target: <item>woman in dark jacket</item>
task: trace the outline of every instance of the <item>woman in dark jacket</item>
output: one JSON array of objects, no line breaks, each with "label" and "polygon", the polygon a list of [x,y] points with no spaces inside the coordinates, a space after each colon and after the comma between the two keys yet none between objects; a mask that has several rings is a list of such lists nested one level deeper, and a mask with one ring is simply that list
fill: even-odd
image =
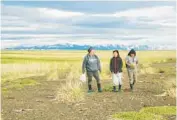
[{"label": "woman in dark jacket", "polygon": [[110,70],[112,74],[113,86],[113,91],[116,92],[116,85],[118,85],[119,86],[118,91],[121,91],[122,81],[122,69],[123,65],[122,60],[119,54],[119,51],[118,50],[114,50],[113,52],[113,56],[110,61]]}]

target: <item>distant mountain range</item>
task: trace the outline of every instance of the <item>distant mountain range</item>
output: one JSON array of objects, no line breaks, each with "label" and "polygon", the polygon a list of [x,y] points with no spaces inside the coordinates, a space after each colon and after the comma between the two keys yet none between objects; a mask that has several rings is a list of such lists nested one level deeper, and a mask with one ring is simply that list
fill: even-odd
[{"label": "distant mountain range", "polygon": [[[49,45],[33,46],[27,46],[23,45],[9,48],[5,48],[5,49],[12,50],[84,50],[88,49],[91,45],[83,45],[71,44],[67,43],[65,44],[61,44]],[[132,48],[136,50],[175,50],[175,47],[160,45],[156,46],[158,45],[151,46],[145,45],[121,45],[115,44],[117,45],[110,44],[106,44],[108,45],[93,45],[94,48],[98,50],[112,50],[116,49],[121,50],[130,50]]]}]

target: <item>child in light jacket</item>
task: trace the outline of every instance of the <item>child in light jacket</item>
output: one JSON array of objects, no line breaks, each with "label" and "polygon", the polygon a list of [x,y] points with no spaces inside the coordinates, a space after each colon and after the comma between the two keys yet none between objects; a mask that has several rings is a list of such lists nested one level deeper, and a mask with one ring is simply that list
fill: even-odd
[{"label": "child in light jacket", "polygon": [[133,88],[137,80],[137,73],[138,59],[136,55],[136,51],[133,49],[131,49],[127,56],[125,61],[128,74],[130,84],[130,88],[133,92]]}]

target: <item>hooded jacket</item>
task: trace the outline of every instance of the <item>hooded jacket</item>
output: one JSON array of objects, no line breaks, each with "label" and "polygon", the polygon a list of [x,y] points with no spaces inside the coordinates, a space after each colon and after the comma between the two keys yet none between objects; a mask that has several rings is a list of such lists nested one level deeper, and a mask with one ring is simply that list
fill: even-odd
[{"label": "hooded jacket", "polygon": [[134,49],[131,49],[128,54],[129,57],[132,53],[133,54],[136,56],[136,53]]},{"label": "hooded jacket", "polygon": [[[133,49],[131,49],[128,54],[126,58],[127,59],[132,56],[130,55],[133,54],[135,55],[134,59],[136,62],[137,65],[138,63],[138,58],[136,56],[136,51]],[[126,68],[129,68],[130,70],[130,66],[126,64]]]}]

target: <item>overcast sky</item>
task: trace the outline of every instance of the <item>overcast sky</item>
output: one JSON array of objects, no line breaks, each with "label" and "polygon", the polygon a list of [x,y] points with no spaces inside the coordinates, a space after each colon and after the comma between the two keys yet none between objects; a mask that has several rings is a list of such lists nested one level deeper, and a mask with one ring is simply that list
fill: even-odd
[{"label": "overcast sky", "polygon": [[170,45],[175,46],[175,40],[176,36],[175,32],[176,28],[176,11],[175,2],[117,2],[51,2],[12,2],[2,2],[1,6],[2,8],[2,40],[2,47],[11,47],[19,45],[41,45],[69,43],[80,44],[87,44],[91,45],[100,44],[146,44],[151,45],[158,44],[163,45],[167,44]]}]

